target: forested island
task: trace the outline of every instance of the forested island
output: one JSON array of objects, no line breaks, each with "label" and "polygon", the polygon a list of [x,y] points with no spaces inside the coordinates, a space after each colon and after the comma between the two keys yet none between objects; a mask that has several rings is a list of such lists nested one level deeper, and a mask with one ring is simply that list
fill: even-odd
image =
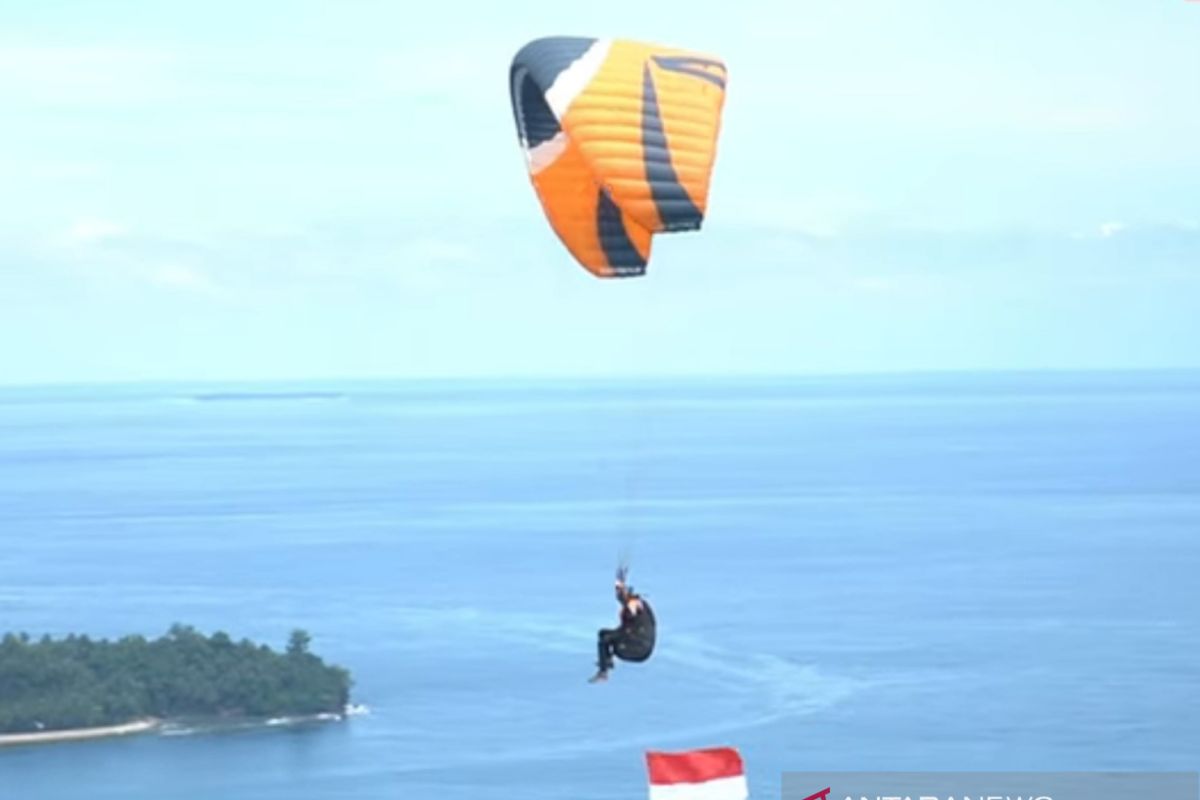
[{"label": "forested island", "polygon": [[190,626],[174,624],[164,636],[151,641],[138,634],[111,641],[72,635],[58,641],[46,636],[34,642],[27,634],[6,634],[0,642],[0,734],[22,734],[123,725],[132,721],[192,718],[246,718],[342,714],[347,707],[352,680],[348,670],[328,664],[308,650],[310,637],[304,630],[293,630],[283,653],[245,639],[235,642],[223,631],[206,637]]}]

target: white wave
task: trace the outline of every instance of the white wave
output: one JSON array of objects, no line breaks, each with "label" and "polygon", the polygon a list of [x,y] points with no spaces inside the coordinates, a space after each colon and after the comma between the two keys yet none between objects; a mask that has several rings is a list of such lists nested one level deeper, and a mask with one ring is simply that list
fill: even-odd
[{"label": "white wave", "polygon": [[159,729],[160,736],[189,736],[198,733],[197,729],[192,727],[175,723],[164,723]]},{"label": "white wave", "polygon": [[184,736],[252,730],[257,729],[302,725],[307,723],[337,721],[344,719],[344,715],[333,712],[325,712],[309,715],[272,717],[265,719],[245,719],[217,721],[203,721],[193,724],[178,722],[168,722],[159,727],[158,732],[160,736]]}]

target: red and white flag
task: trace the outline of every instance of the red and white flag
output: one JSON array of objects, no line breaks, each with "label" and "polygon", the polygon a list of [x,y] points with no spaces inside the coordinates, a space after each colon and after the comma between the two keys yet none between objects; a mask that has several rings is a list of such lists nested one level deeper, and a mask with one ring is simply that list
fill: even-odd
[{"label": "red and white flag", "polygon": [[649,800],[747,800],[748,790],[742,760],[737,750],[730,747],[718,747],[670,753],[666,752],[650,751],[646,753],[649,781]]}]

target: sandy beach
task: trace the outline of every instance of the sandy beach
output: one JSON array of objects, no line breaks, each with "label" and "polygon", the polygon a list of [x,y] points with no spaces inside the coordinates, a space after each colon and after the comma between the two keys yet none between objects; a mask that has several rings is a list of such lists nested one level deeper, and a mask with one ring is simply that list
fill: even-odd
[{"label": "sandy beach", "polygon": [[28,733],[0,734],[0,746],[11,745],[50,743],[90,739],[133,734],[146,732],[157,728],[161,721],[157,719],[145,719],[117,725],[75,729],[68,729]]}]

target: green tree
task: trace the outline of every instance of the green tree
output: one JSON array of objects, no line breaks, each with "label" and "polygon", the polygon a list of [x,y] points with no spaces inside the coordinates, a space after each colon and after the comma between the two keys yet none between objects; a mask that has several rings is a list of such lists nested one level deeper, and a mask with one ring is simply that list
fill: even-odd
[{"label": "green tree", "polygon": [[292,630],[287,647],[287,652],[289,656],[296,657],[302,656],[308,653],[308,648],[311,641],[310,635],[305,631],[301,629]]}]

